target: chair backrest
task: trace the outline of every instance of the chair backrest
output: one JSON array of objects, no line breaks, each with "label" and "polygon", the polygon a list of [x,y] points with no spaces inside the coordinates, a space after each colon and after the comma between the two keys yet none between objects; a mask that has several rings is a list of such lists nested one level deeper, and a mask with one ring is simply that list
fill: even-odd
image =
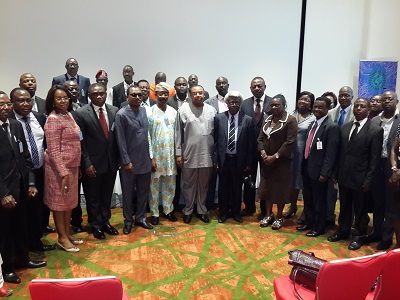
[{"label": "chair backrest", "polygon": [[379,253],[367,256],[355,258],[331,261],[324,264],[320,270],[316,282],[316,299],[325,300],[350,299],[355,300],[364,300],[369,292],[375,281],[381,271],[386,258],[386,253],[384,252]]},{"label": "chair backrest", "polygon": [[114,276],[105,276],[101,277],[80,278],[68,279],[36,279],[31,281],[29,288],[32,300],[80,300],[119,300],[123,299],[123,293],[122,284],[120,280]]},{"label": "chair backrest", "polygon": [[400,279],[399,275],[400,265],[400,249],[396,249],[387,253],[385,262],[382,269],[380,279],[377,286],[375,290],[374,300],[382,299],[383,300],[395,300],[399,299],[399,295]]}]

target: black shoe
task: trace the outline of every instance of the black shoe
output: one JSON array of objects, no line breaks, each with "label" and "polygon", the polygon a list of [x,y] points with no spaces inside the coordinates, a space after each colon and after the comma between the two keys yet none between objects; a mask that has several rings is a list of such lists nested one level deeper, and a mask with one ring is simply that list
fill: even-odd
[{"label": "black shoe", "polygon": [[361,248],[362,244],[360,242],[353,240],[348,247],[349,250],[357,250]]},{"label": "black shoe", "polygon": [[184,215],[183,218],[184,223],[188,223],[187,224],[191,222],[191,220],[192,216],[190,215]]},{"label": "black shoe", "polygon": [[107,224],[103,226],[101,230],[104,232],[105,232],[110,235],[119,235],[119,233],[117,229],[111,225],[109,224]]},{"label": "black shoe", "polygon": [[306,225],[302,225],[295,228],[299,231],[304,231],[312,229],[308,226]]},{"label": "black shoe", "polygon": [[377,245],[376,249],[379,250],[385,250],[389,249],[392,245],[392,241],[391,240],[387,241],[383,241],[383,240]]},{"label": "black shoe", "polygon": [[243,222],[243,219],[240,215],[236,214],[238,215],[234,215],[233,218],[236,222],[241,223]]},{"label": "black shoe", "polygon": [[92,232],[94,237],[97,239],[98,239],[102,240],[106,238],[102,230],[97,228],[92,228]]},{"label": "black shoe", "polygon": [[368,235],[362,238],[361,240],[363,244],[368,245],[368,244],[380,241],[381,239],[377,237],[372,234],[373,235]]},{"label": "black shoe", "polygon": [[150,223],[153,225],[158,225],[159,223],[159,217],[151,216],[150,219]]},{"label": "black shoe", "polygon": [[221,223],[225,223],[227,219],[226,215],[220,215],[218,218],[218,222]]},{"label": "black shoe", "polygon": [[210,220],[207,214],[203,214],[199,216],[199,219],[205,223],[209,223],[210,221]]},{"label": "black shoe", "polygon": [[297,221],[298,226],[299,225],[304,225],[305,224],[305,220],[299,219]]},{"label": "black shoe", "polygon": [[245,209],[243,209],[240,213],[241,216],[251,216],[255,213],[253,212],[248,211]]},{"label": "black shoe", "polygon": [[130,224],[125,224],[123,228],[123,234],[127,235],[127,234],[131,233],[132,227],[132,225]]},{"label": "black shoe", "polygon": [[40,245],[30,248],[30,251],[42,251],[40,252],[46,251],[50,251],[55,250],[55,245],[47,245],[41,244],[43,245]]},{"label": "black shoe", "polygon": [[46,233],[55,233],[56,231],[57,230],[49,225],[47,225],[44,229],[43,231]]},{"label": "black shoe", "polygon": [[177,220],[176,216],[171,212],[171,213],[163,215],[168,219],[168,220],[172,222],[176,222]]},{"label": "black shoe", "polygon": [[145,221],[139,222],[135,222],[135,225],[141,226],[142,228],[147,229],[153,229],[153,226],[151,224],[147,223],[146,219]]},{"label": "black shoe", "polygon": [[315,231],[310,231],[304,235],[308,236],[306,237],[318,237],[320,234]]},{"label": "black shoe", "polygon": [[21,280],[19,276],[12,272],[13,273],[7,273],[3,274],[3,278],[5,282],[10,283],[17,284],[21,283]]},{"label": "black shoe", "polygon": [[82,225],[77,226],[71,225],[72,229],[74,233],[79,233],[83,232],[83,228]]},{"label": "black shoe", "polygon": [[346,238],[342,236],[335,233],[335,234],[327,238],[328,241],[331,242],[335,242],[346,239]]},{"label": "black shoe", "polygon": [[290,208],[283,214],[283,218],[288,219],[294,217],[295,217],[295,216],[297,212],[297,207],[295,208],[294,209],[291,205]]},{"label": "black shoe", "polygon": [[29,268],[39,268],[47,266],[47,262],[45,261],[34,261],[30,260],[25,263],[21,264],[16,264],[15,267],[16,269]]}]

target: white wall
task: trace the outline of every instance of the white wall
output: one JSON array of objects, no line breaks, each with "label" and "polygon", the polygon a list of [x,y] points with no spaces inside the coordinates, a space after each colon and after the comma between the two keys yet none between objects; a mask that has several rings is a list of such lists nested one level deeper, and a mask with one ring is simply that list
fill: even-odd
[{"label": "white wall", "polygon": [[108,71],[110,87],[122,81],[122,67],[130,63],[135,69],[135,81],[144,78],[152,82],[157,71],[164,71],[167,75],[167,82],[173,84],[176,77],[195,73],[211,95],[216,94],[215,79],[221,75],[229,79],[231,90],[239,90],[246,97],[250,96],[250,80],[256,76],[263,76],[268,84],[267,93],[271,96],[280,92],[293,101],[295,97],[300,18],[301,14],[301,0],[267,0],[263,1],[215,0],[151,0],[147,1],[131,0],[108,1],[102,0],[71,0],[65,1],[43,0],[0,0],[0,34],[2,42],[0,49],[0,89],[8,92],[18,85],[20,74],[31,71],[38,79],[38,96],[45,97],[50,86],[52,77],[65,73],[64,65],[67,58],[74,57],[80,62],[79,74],[87,76],[93,81],[96,72],[100,67]]}]

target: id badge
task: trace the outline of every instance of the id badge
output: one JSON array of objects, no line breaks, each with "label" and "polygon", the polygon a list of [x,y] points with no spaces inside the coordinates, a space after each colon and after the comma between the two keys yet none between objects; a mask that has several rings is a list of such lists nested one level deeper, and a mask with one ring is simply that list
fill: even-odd
[{"label": "id badge", "polygon": [[83,139],[83,135],[82,131],[79,131],[79,136],[81,142]]},{"label": "id badge", "polygon": [[165,125],[168,126],[170,125],[169,119],[167,118],[165,118],[164,121],[165,121]]},{"label": "id badge", "polygon": [[272,130],[271,126],[270,128],[269,126],[266,131],[266,134],[269,135]]},{"label": "id badge", "polygon": [[21,141],[17,141],[19,148],[19,152],[22,153],[24,152],[23,147],[23,145]]},{"label": "id badge", "polygon": [[322,141],[318,140],[317,141],[316,146],[317,144],[317,150],[322,150],[323,148]]}]

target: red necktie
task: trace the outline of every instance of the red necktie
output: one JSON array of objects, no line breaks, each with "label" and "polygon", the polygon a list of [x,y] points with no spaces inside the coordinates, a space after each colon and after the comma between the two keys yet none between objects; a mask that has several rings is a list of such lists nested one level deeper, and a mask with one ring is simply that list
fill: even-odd
[{"label": "red necktie", "polygon": [[316,120],[314,124],[314,125],[311,130],[307,140],[306,143],[305,151],[304,155],[305,159],[307,159],[309,155],[311,146],[315,132],[318,126],[318,124]]},{"label": "red necktie", "polygon": [[99,111],[99,119],[103,130],[106,137],[107,140],[108,138],[108,128],[104,113],[103,112],[103,108],[100,108]]}]

